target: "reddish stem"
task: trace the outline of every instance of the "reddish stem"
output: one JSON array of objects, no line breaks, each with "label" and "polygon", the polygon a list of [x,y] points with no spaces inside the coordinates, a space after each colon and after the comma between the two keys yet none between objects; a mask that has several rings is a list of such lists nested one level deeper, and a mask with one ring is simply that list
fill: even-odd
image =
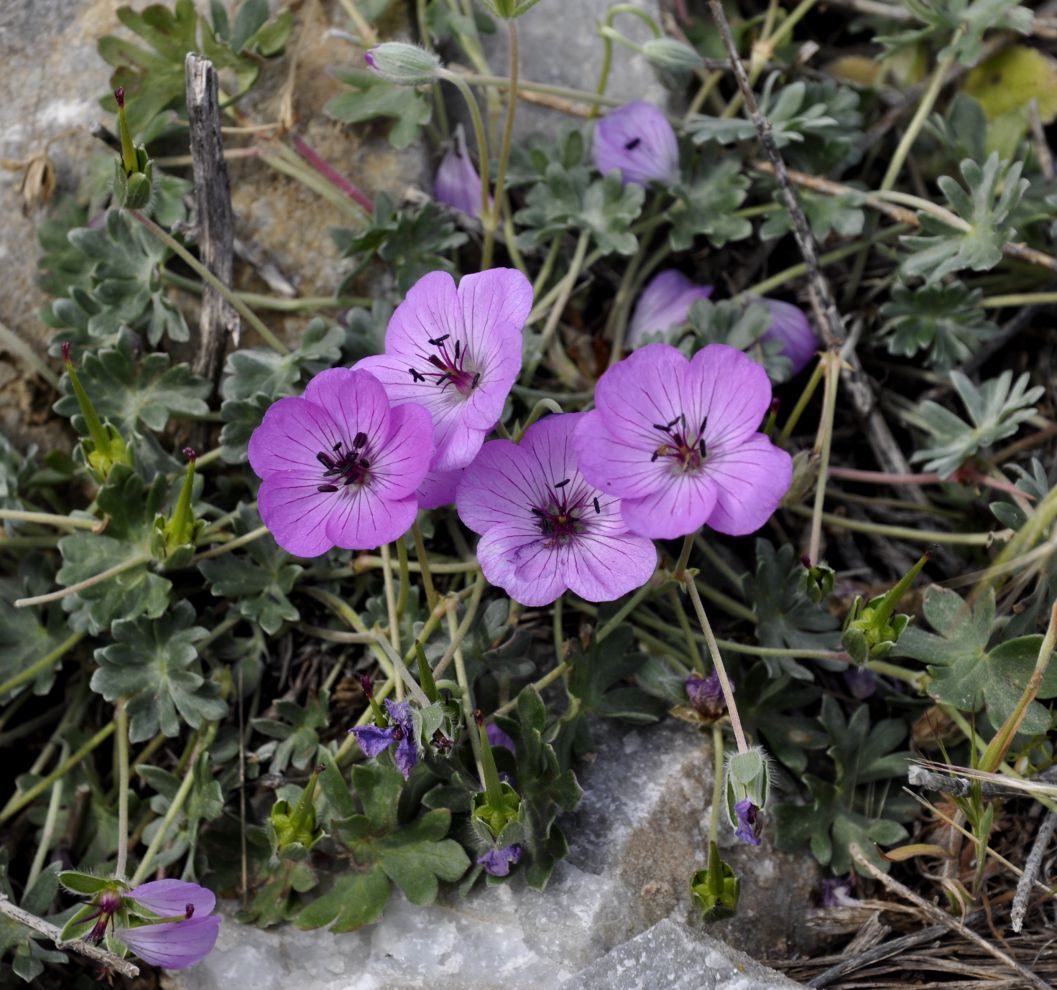
[{"label": "reddish stem", "polygon": [[300,137],[294,136],[292,142],[294,148],[308,164],[360,206],[369,213],[373,213],[373,204],[369,197],[325,161]]},{"label": "reddish stem", "polygon": [[943,479],[936,473],[896,474],[838,467],[831,467],[828,472],[831,477],[852,481],[881,485],[922,485],[952,482],[964,484],[980,484],[993,489],[1033,500],[1035,496],[1019,489],[1010,483],[984,475],[971,465],[966,465],[954,472],[949,478]]}]

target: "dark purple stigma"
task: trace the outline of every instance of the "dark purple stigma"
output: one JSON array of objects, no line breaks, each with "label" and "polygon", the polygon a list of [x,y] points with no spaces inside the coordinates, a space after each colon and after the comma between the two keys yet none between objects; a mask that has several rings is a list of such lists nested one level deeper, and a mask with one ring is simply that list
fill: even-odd
[{"label": "dark purple stigma", "polygon": [[546,505],[530,507],[530,511],[536,518],[537,524],[542,535],[550,538],[552,544],[563,545],[584,531],[583,515],[588,505],[594,504],[596,513],[600,511],[597,497],[589,501],[587,489],[581,486],[580,490],[570,493],[568,487],[571,479],[567,478],[553,484],[554,494],[549,497]]},{"label": "dark purple stigma", "polygon": [[317,459],[325,469],[323,476],[326,480],[316,488],[321,493],[333,493],[338,491],[340,487],[355,485],[361,486],[367,482],[370,463],[366,455],[369,451],[368,436],[361,431],[355,435],[351,447],[346,449],[344,441],[340,441],[335,444],[331,454],[321,451],[316,454]]},{"label": "dark purple stigma", "polygon": [[680,414],[665,424],[655,423],[651,424],[653,428],[665,435],[665,441],[652,451],[651,462],[656,462],[659,457],[669,458],[675,461],[678,468],[685,472],[697,471],[708,457],[708,451],[704,434],[707,424],[707,416],[704,417],[696,434],[687,429],[685,414]]},{"label": "dark purple stigma", "polygon": [[[478,387],[482,375],[467,367],[469,355],[460,340],[450,341],[451,334],[445,334],[434,338],[427,338],[429,346],[436,349],[436,353],[422,355],[425,361],[434,371],[420,371],[412,367],[408,369],[413,381],[417,383],[425,383],[432,379],[433,383],[443,390],[452,384],[459,393],[465,397]],[[449,342],[453,343],[450,351],[448,346]]]}]

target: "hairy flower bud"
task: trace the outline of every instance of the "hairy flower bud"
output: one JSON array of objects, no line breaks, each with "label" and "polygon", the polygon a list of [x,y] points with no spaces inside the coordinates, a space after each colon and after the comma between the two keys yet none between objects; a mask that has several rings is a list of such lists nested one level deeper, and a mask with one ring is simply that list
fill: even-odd
[{"label": "hairy flower bud", "polygon": [[400,42],[385,42],[367,51],[364,56],[368,65],[383,78],[396,84],[416,86],[428,83],[435,79],[441,66],[440,58],[435,53],[416,46]]},{"label": "hairy flower bud", "polygon": [[703,67],[705,61],[692,47],[673,38],[652,38],[642,44],[642,50],[650,64],[660,69],[675,72],[690,72]]}]

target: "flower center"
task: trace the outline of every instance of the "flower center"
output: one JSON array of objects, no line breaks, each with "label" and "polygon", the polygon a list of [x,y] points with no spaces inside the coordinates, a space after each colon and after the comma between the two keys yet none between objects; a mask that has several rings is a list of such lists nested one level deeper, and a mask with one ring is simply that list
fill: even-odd
[{"label": "flower center", "polygon": [[590,506],[596,514],[600,514],[601,508],[598,497],[588,499],[589,492],[585,487],[570,495],[568,491],[569,479],[565,479],[554,484],[554,493],[550,495],[545,504],[530,507],[542,535],[549,538],[547,546],[564,546],[584,531],[584,519]]},{"label": "flower center", "polygon": [[407,369],[413,381],[425,383],[431,381],[443,391],[452,385],[462,397],[467,397],[476,389],[480,382],[481,374],[474,369],[467,352],[463,349],[460,341],[456,340],[450,350],[448,346],[450,334],[446,334],[440,337],[428,339],[428,344],[435,352],[423,354],[423,359],[430,367],[421,371],[413,367]]},{"label": "flower center", "polygon": [[367,435],[362,431],[357,433],[350,448],[342,440],[335,444],[330,453],[321,451],[316,454],[317,459],[325,469],[323,474],[324,482],[317,487],[318,491],[326,493],[337,492],[341,487],[362,486],[367,483],[370,477],[369,445]]},{"label": "flower center", "polygon": [[663,456],[671,461],[673,470],[683,473],[696,473],[707,459],[708,453],[704,434],[707,424],[707,415],[702,421],[696,432],[687,429],[685,414],[681,414],[666,424],[653,423],[652,427],[663,434],[665,439],[654,451],[651,457],[652,462]]}]

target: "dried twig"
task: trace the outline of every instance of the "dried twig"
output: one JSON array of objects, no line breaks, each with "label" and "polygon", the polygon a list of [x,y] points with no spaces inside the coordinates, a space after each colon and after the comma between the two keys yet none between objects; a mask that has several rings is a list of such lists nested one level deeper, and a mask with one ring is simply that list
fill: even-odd
[{"label": "dried twig", "polygon": [[1026,860],[1023,873],[1018,881],[1011,911],[1011,927],[1016,934],[1021,932],[1032,888],[1041,865],[1044,854],[1057,827],[1057,813],[1051,810],[1047,813],[1040,826],[1031,850]]},{"label": "dried twig", "polygon": [[965,939],[972,942],[1019,975],[1025,981],[1023,985],[1045,990],[1054,990],[1050,985],[1018,962],[1004,951],[991,943],[937,906],[929,902],[881,870],[868,860],[859,846],[853,843],[848,849],[856,863],[872,877],[880,882],[891,892],[914,904],[924,915]]},{"label": "dried twig", "polygon": [[[221,133],[217,75],[212,63],[194,53],[188,53],[185,62],[187,100],[189,113],[190,147],[193,164],[197,239],[203,264],[225,285],[231,286],[233,267],[233,216],[227,167],[224,159]],[[215,385],[219,379],[228,335],[237,343],[240,324],[237,313],[213,287],[204,284],[200,321],[200,340],[193,366],[194,370]]]},{"label": "dried twig", "polygon": [[61,939],[61,931],[58,927],[15,905],[5,896],[0,893],[0,913],[46,937],[60,949],[68,949],[78,953],[129,978],[138,977],[140,970],[136,965],[83,940],[65,941]]}]

